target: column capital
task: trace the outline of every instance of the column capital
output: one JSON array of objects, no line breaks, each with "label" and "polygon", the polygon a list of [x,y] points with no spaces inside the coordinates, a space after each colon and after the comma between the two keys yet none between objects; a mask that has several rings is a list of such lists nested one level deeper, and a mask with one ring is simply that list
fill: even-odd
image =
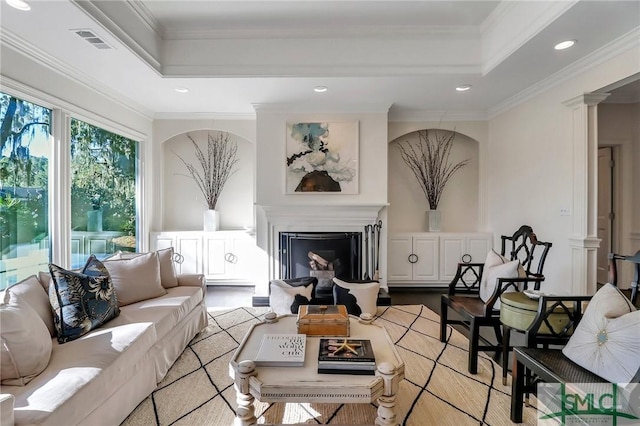
[{"label": "column capital", "polygon": [[611,93],[595,93],[586,93],[575,97],[570,99],[563,102],[563,106],[564,105],[571,108],[580,105],[586,105],[591,106],[596,105],[600,103],[606,99]]}]

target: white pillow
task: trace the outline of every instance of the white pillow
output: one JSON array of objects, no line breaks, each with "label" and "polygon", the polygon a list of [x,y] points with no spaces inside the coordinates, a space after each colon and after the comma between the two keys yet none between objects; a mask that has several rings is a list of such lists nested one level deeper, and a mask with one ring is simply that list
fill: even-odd
[{"label": "white pillow", "polygon": [[[488,276],[485,285],[480,287],[480,298],[485,302],[487,302],[493,294],[498,284],[498,278],[516,278],[525,276],[525,272],[520,264],[519,260],[514,260],[503,264],[500,264],[487,268],[485,266],[484,275]],[[499,298],[495,303],[493,309],[499,309],[501,304]],[[509,287],[504,293],[516,291],[513,287]]]},{"label": "white pillow", "polygon": [[4,303],[12,303],[23,302],[29,305],[35,311],[45,324],[50,333],[51,338],[55,335],[55,330],[51,305],[49,301],[48,293],[44,289],[37,277],[33,275],[7,288],[5,292]]},{"label": "white pillow", "polygon": [[[335,284],[334,291],[334,304],[345,305],[349,314],[356,315],[360,315],[360,313],[366,313],[375,316],[377,313],[377,299],[380,287],[380,282],[356,283],[351,283],[335,278],[333,280]],[[355,304],[350,302],[350,296],[355,299]]]},{"label": "white pillow", "polygon": [[562,350],[565,356],[577,364],[599,376],[613,383],[628,384],[640,368],[640,313],[622,293],[614,286],[607,283],[594,295],[587,307],[581,320],[566,346]]},{"label": "white pillow", "polygon": [[52,349],[52,340],[49,331],[34,309],[24,302],[19,301],[15,303],[0,304],[0,322],[2,326],[0,332],[0,380],[3,385],[11,385],[24,386],[46,368],[50,360]]},{"label": "white pillow", "polygon": [[114,260],[104,261],[103,263],[110,275],[115,289],[119,306],[123,306],[140,301],[162,296],[167,293],[161,283],[161,279],[159,259],[157,251],[128,259]]},{"label": "white pillow", "polygon": [[[173,247],[169,247],[169,248],[157,250],[156,253],[158,254],[160,265],[161,283],[164,288],[170,288],[178,286],[177,274],[175,269],[174,260],[174,251]],[[106,261],[127,259],[131,259],[149,253],[142,253],[134,252],[136,253],[118,251],[104,260]]]},{"label": "white pillow", "polygon": [[271,308],[275,313],[280,315],[287,314],[298,313],[299,306],[302,304],[307,304],[311,301],[313,290],[313,283],[306,286],[292,286],[281,280],[272,280],[270,283],[270,288],[269,303]]}]

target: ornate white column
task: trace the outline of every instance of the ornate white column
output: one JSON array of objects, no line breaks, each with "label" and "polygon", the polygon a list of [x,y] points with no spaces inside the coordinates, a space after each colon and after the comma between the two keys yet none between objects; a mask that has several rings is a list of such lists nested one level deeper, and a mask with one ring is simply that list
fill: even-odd
[{"label": "ornate white column", "polygon": [[573,159],[572,168],[573,174],[572,209],[573,215],[572,230],[569,240],[569,245],[571,249],[571,273],[572,294],[592,294],[596,292],[597,275],[597,252],[600,242],[597,236],[597,151],[598,146],[597,123],[597,105],[610,95],[607,93],[594,93],[581,95],[562,103],[570,109],[571,131]]}]

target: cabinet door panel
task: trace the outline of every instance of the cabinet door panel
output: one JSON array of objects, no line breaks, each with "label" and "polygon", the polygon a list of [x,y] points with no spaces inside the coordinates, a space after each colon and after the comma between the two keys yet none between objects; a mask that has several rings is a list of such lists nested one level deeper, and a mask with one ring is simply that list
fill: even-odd
[{"label": "cabinet door panel", "polygon": [[388,246],[388,281],[403,281],[412,280],[412,264],[409,262],[408,257],[412,252],[412,236],[394,236],[389,239]]},{"label": "cabinet door panel", "polygon": [[466,253],[465,246],[465,236],[448,236],[442,238],[440,244],[442,260],[441,264],[440,277],[440,281],[451,281],[455,277],[458,263],[461,262],[462,255]]},{"label": "cabinet door panel", "polygon": [[487,254],[491,247],[489,237],[468,237],[467,252],[471,257],[471,262],[479,263],[483,263],[486,259]]},{"label": "cabinet door panel", "polygon": [[177,251],[182,255],[184,259],[182,263],[177,265],[180,273],[185,274],[193,274],[202,273],[202,266],[201,262],[202,256],[202,239],[198,237],[179,237],[177,239]]},{"label": "cabinet door panel", "polygon": [[166,249],[170,247],[174,247],[174,251],[178,252],[175,246],[175,238],[162,236],[158,236],[154,238],[153,237],[151,242],[152,250],[159,250]]},{"label": "cabinet door panel", "polygon": [[237,238],[233,240],[233,255],[232,260],[236,261],[233,265],[234,273],[234,279],[246,281],[255,282],[254,272],[256,269],[257,261],[256,252],[257,254],[255,240],[248,238]]},{"label": "cabinet door panel", "polygon": [[417,262],[413,264],[413,280],[438,281],[438,263],[439,265],[438,241],[438,237],[413,237],[413,251],[418,257]]},{"label": "cabinet door panel", "polygon": [[206,238],[206,255],[204,268],[204,272],[208,279],[216,279],[224,276],[228,274],[229,265],[225,260],[225,256],[228,251],[227,244],[227,240],[223,238]]}]

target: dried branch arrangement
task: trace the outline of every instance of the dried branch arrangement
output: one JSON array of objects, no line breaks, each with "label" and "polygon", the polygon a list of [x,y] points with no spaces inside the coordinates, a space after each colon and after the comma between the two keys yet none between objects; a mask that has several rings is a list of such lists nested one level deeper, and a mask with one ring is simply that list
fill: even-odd
[{"label": "dried branch arrangement", "polygon": [[398,148],[404,161],[409,167],[419,182],[431,210],[436,210],[446,183],[456,171],[468,164],[469,159],[452,164],[449,159],[455,136],[455,131],[439,131],[430,133],[429,130],[420,130],[418,134],[419,140],[415,143],[408,142],[398,144]]},{"label": "dried branch arrangement", "polygon": [[195,181],[206,200],[209,209],[215,209],[219,197],[229,177],[236,171],[234,167],[238,161],[237,152],[237,144],[231,141],[228,133],[220,133],[214,137],[208,133],[208,138],[207,155],[203,152],[191,135],[186,135],[194,146],[197,159],[199,163],[199,168],[192,164],[185,161],[180,155],[176,154],[187,168],[190,177]]}]

